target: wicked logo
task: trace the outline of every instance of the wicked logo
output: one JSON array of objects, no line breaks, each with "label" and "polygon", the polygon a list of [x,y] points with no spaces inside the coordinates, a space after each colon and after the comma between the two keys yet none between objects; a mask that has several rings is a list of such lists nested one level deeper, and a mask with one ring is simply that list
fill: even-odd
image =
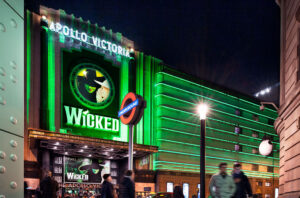
[{"label": "wicked logo", "polygon": [[78,101],[83,105],[90,108],[95,109],[102,109],[108,106],[111,102],[114,96],[114,88],[113,83],[110,77],[102,68],[97,66],[93,64],[80,64],[74,68],[71,74],[70,79],[71,88],[73,93]]}]

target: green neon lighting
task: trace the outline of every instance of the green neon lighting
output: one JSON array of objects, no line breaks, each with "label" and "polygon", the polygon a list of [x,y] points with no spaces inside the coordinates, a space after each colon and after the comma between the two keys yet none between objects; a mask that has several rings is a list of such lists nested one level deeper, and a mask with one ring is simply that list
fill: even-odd
[{"label": "green neon lighting", "polygon": [[[243,172],[247,173],[248,176],[266,177],[279,177],[279,175],[275,173],[271,173],[265,172],[256,171],[242,170]],[[157,167],[158,165],[157,169],[166,168],[171,170],[175,168],[175,169],[180,168],[185,169],[189,169],[196,170],[198,173],[200,170],[200,165],[199,168],[185,166],[175,165],[170,165],[158,164]],[[219,168],[218,167],[206,166],[206,170],[209,171],[219,172]]]},{"label": "green neon lighting", "polygon": [[[172,107],[163,105],[159,105],[159,107],[165,108],[184,113],[189,114],[193,116],[197,116],[198,117],[195,113],[193,113],[186,111],[182,110]],[[199,124],[191,123],[192,122],[187,122],[176,119],[163,116],[160,118],[164,118],[172,120],[172,119],[176,121],[176,122],[180,122],[184,124],[194,126],[198,126],[199,128]],[[259,130],[244,126],[245,125],[239,125],[239,127],[251,130],[274,136],[277,136],[277,134],[275,134]],[[233,123],[217,119],[209,117],[207,117],[207,120],[212,120],[223,123],[233,126],[236,126],[236,123]]]},{"label": "green neon lighting", "polygon": [[[160,149],[157,151],[161,152],[170,153],[183,155],[190,156],[200,157],[200,154],[187,153],[174,151],[166,150],[162,150]],[[279,167],[280,166],[267,164],[253,162],[247,161],[243,161],[239,160],[239,162],[253,164],[262,165],[275,167]],[[236,159],[224,158],[218,157],[206,156],[206,158],[215,159],[225,160],[228,161],[232,161],[236,162],[237,161]]]},{"label": "green neon lighting", "polygon": [[238,151],[226,149],[213,147],[207,146],[205,147],[208,149],[217,150],[231,152],[235,152],[242,155],[246,155],[259,157],[263,158],[272,159],[278,161],[279,161],[279,158],[272,157],[259,155],[259,154],[248,153],[240,151],[236,152]]},{"label": "green neon lighting", "polygon": [[48,34],[47,33],[48,37],[48,101],[49,121],[49,130],[51,131],[55,131],[55,83],[55,51],[53,34],[46,28],[45,28]]},{"label": "green neon lighting", "polygon": [[[233,132],[225,130],[215,128],[208,126],[206,126],[206,130],[207,128],[209,132],[210,130],[216,132],[226,133],[228,134],[237,135],[237,134],[236,134]],[[239,136],[247,138],[250,138],[254,140],[259,142],[260,144],[261,140],[260,138],[256,138],[251,136],[243,135],[245,134],[238,134],[238,135]],[[280,145],[279,144],[281,143],[275,142],[271,142],[274,144]]]},{"label": "green neon lighting", "polygon": [[[136,64],[136,93],[139,95],[143,96],[144,94],[144,54],[140,52],[138,52],[137,60],[138,64]],[[138,144],[142,144],[145,142],[143,141],[144,137],[143,133],[144,131],[144,118],[142,118],[142,120],[136,125],[137,131],[137,142]]]},{"label": "green neon lighting", "polygon": [[27,34],[26,51],[27,59],[26,66],[27,72],[26,70],[27,75],[26,80],[26,103],[27,107],[26,112],[27,116],[27,124],[29,124],[29,115],[30,109],[29,111],[30,102],[31,84],[30,80],[31,78],[31,30],[30,25],[31,25],[30,21],[31,17],[30,18],[30,13],[27,9],[27,30],[26,28]]},{"label": "green neon lighting", "polygon": [[[121,75],[120,84],[120,105],[121,107],[122,100],[129,91],[129,60],[125,58],[122,55],[122,59],[120,69],[120,77]],[[128,126],[121,123],[120,129],[121,131],[120,133],[120,137],[113,137],[113,140],[118,141],[128,142],[129,133],[129,129]]]},{"label": "green neon lighting", "polygon": [[[196,166],[200,168],[200,165],[198,164],[194,164],[184,163],[178,162],[162,161],[156,161],[155,164],[169,164],[182,165],[186,166],[184,165],[191,166]],[[276,175],[280,175],[276,173],[263,172],[259,171],[243,170],[244,171],[255,173],[264,174],[269,175],[267,174],[271,175],[275,174]],[[212,166],[206,165],[207,168],[211,168],[220,169],[216,166]]]},{"label": "green neon lighting", "polygon": [[162,127],[164,128],[159,128],[160,130],[169,131],[170,132],[182,134],[191,136],[200,137],[200,135],[187,132],[180,131],[172,129],[166,128]]},{"label": "green neon lighting", "polygon": [[[198,172],[201,171],[197,169],[193,170],[178,168],[166,167],[166,168],[164,167],[160,167],[162,168],[158,168],[158,170],[168,170],[175,171],[194,172]],[[248,176],[258,178],[265,178],[269,179],[273,177],[272,176],[258,175],[250,173],[247,173]],[[217,170],[215,171],[209,171],[209,170],[205,172],[208,174],[214,174],[220,171]]]},{"label": "green neon lighting", "polygon": [[[165,86],[185,92],[189,94],[195,95],[212,101],[229,106],[233,107],[237,109],[241,109],[241,110],[249,112],[256,115],[261,115],[259,116],[265,117],[274,120],[276,119],[273,117],[272,117],[248,110],[234,105],[219,101],[220,100],[213,99],[206,96],[194,93],[177,87],[161,82],[154,85],[157,86],[161,85]],[[160,95],[171,98],[172,99],[176,100],[190,104],[197,106],[197,104],[181,99],[176,98],[171,96],[169,96],[165,94],[158,94],[155,96],[160,96]],[[268,126],[271,126],[264,123],[258,121],[252,120],[245,118],[244,119],[250,120],[248,121],[255,122],[260,124],[264,124]],[[234,114],[226,113],[229,115],[234,116],[239,118],[243,118],[242,116],[238,116]],[[221,110],[220,112],[222,112]],[[223,113],[225,113],[224,111]]]},{"label": "green neon lighting", "polygon": [[[200,135],[186,132],[184,132],[172,129],[166,128],[160,128],[157,130],[162,130],[170,132],[182,134],[191,136],[200,137]],[[210,127],[207,126],[206,129],[211,130],[213,130],[219,132],[219,131],[224,132],[230,134],[237,135],[233,132],[232,132],[224,130],[214,128]],[[262,139],[251,137],[253,136],[248,136],[240,134],[238,135],[241,136],[248,138],[251,138],[257,140],[259,143],[261,140]],[[257,148],[257,146],[249,145],[250,144],[239,143],[239,144],[243,145]],[[272,143],[275,144],[279,145],[279,143],[275,142]],[[229,141],[233,143],[237,143],[239,142],[237,142]],[[220,139],[220,141],[224,141],[226,140]],[[213,138],[212,136],[211,138]]]},{"label": "green neon lighting", "polygon": [[200,154],[187,153],[183,152],[174,151],[166,150],[159,149],[158,152],[162,152],[169,153],[178,154],[190,156],[200,157]]},{"label": "green neon lighting", "polygon": [[[230,95],[226,93],[224,93],[220,91],[215,90],[197,83],[184,79],[170,74],[165,72],[157,72],[159,73],[170,76],[177,79],[190,83],[199,87],[201,87],[214,92],[230,97],[244,102],[250,104],[254,106],[258,107],[261,106],[257,104],[240,98]],[[277,114],[278,113],[274,110],[268,108],[266,109]]]},{"label": "green neon lighting", "polygon": [[[170,140],[164,139],[158,139],[158,141],[170,142],[173,143],[185,145],[197,147],[200,147],[200,145],[188,143],[177,141]],[[273,159],[279,161],[279,158],[272,157],[259,155],[260,154],[256,154],[244,152],[239,151],[238,153],[244,155],[254,156],[264,158]],[[206,148],[215,150],[219,150],[229,152],[236,152],[235,150],[231,150],[227,149],[219,148],[214,147],[206,146]],[[255,146],[239,143],[237,142],[232,142],[234,143],[236,144],[243,145],[255,148],[257,148],[257,146]],[[213,138],[209,137],[205,137],[209,139],[222,141],[221,139]],[[226,142],[231,142],[233,141],[231,141],[223,140],[225,143]],[[207,156],[209,156],[208,154]]]},{"label": "green neon lighting", "polygon": [[200,165],[196,164],[183,163],[179,162],[164,161],[163,161],[156,161],[155,164],[160,163],[176,164],[179,164],[193,166],[199,166],[200,168]]}]

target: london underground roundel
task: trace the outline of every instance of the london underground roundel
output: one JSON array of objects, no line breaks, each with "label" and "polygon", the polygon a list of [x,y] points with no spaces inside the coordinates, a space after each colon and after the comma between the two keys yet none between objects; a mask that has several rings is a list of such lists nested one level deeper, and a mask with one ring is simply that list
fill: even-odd
[{"label": "london underground roundel", "polygon": [[118,116],[123,124],[130,125],[136,125],[140,120],[143,115],[144,111],[144,108],[146,108],[146,101],[140,96],[132,92],[129,92],[124,98],[121,105],[120,111],[118,112]]},{"label": "london underground roundel", "polygon": [[88,63],[83,64],[79,64],[72,70],[70,78],[70,82],[72,91],[76,99],[83,105],[90,108],[95,109],[101,109],[105,108],[112,102],[114,95],[114,86],[112,81],[109,75],[100,67],[96,65]]}]

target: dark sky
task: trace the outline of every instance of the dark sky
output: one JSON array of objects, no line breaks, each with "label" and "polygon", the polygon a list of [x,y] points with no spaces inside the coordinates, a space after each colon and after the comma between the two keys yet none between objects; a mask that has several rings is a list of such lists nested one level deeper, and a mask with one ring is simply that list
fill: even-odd
[{"label": "dark sky", "polygon": [[197,0],[193,1],[155,0],[135,0],[129,1],[97,0],[27,0],[27,7],[32,10],[39,4],[56,9],[60,8],[71,14],[84,19],[113,30],[115,32],[120,32],[135,43],[135,48],[160,59],[170,66],[223,86],[251,95],[263,88],[270,86],[279,82],[280,28],[280,9],[274,0]]}]

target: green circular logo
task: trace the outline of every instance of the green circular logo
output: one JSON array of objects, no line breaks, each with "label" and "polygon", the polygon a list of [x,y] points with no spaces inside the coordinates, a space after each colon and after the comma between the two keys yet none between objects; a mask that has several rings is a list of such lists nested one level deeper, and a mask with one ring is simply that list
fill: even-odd
[{"label": "green circular logo", "polygon": [[77,65],[71,72],[70,79],[71,89],[76,99],[83,105],[90,108],[95,109],[101,109],[105,108],[112,102],[114,95],[114,86],[112,81],[109,75],[100,67],[96,65],[87,63]]}]

